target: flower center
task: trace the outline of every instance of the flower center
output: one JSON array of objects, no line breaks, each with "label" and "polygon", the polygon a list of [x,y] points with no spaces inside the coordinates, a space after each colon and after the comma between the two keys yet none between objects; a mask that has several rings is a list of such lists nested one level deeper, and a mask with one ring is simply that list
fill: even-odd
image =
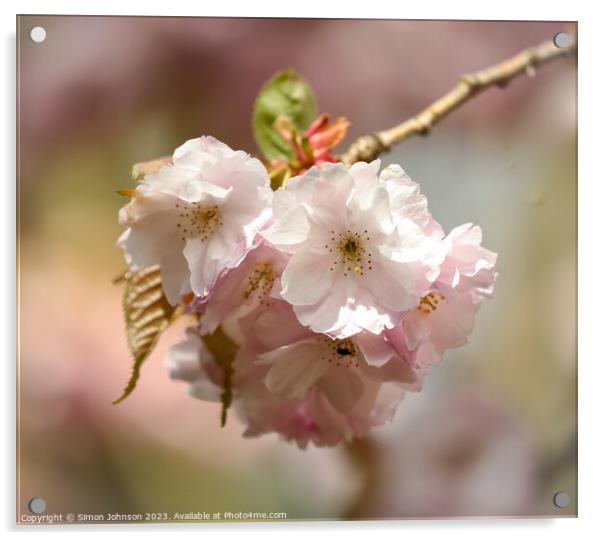
[{"label": "flower center", "polygon": [[269,261],[256,265],[252,272],[248,275],[247,280],[248,284],[243,295],[245,300],[247,300],[255,295],[261,304],[266,304],[269,302],[265,298],[271,291],[277,275],[271,263]]},{"label": "flower center", "polygon": [[365,271],[372,270],[372,254],[365,249],[365,243],[370,240],[367,229],[360,233],[347,230],[345,232],[336,234],[335,231],[331,231],[331,243],[324,246],[329,249],[329,252],[335,254],[337,258],[333,262],[330,271],[334,271],[336,265],[340,265],[345,276],[352,272],[363,276]]},{"label": "flower center", "polygon": [[217,205],[202,205],[196,202],[192,203],[185,203],[181,201],[175,205],[179,212],[180,219],[176,226],[182,234],[182,240],[189,238],[199,238],[203,242],[209,238],[215,231],[219,227],[223,225],[223,221]]},{"label": "flower center", "polygon": [[327,363],[334,363],[338,367],[344,367],[348,368],[355,367],[359,367],[359,360],[357,348],[351,339],[337,339],[333,340],[327,337],[323,337],[322,340],[323,346],[321,355],[321,359],[329,362]]},{"label": "flower center", "polygon": [[416,309],[422,313],[429,314],[437,310],[437,308],[441,301],[443,301],[447,298],[444,295],[436,292],[430,292],[426,295],[420,299],[420,305]]}]

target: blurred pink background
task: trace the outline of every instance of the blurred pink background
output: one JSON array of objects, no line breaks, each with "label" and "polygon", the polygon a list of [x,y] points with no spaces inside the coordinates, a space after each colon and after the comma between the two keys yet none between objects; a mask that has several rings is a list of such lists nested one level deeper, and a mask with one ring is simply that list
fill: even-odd
[{"label": "blurred pink background", "polygon": [[[487,66],[573,27],[570,23],[485,22],[21,16],[18,32],[20,321],[19,516],[32,496],[46,499],[49,512],[286,512],[290,519],[492,515],[574,515],[576,511],[576,64],[568,59],[540,68],[534,78],[521,77],[504,90],[491,89],[463,106],[426,137],[409,140],[383,158],[384,163],[399,162],[422,186],[434,215],[447,229],[470,220],[482,225],[485,246],[499,253],[500,275],[494,299],[483,305],[468,346],[449,352],[419,394],[406,396],[392,424],[375,430],[369,440],[349,448],[300,450],[271,436],[256,440],[241,438],[242,427],[233,415],[221,430],[217,406],[188,398],[184,387],[169,380],[164,364],[165,350],[181,337],[185,319],[170,328],[144,367],[138,389],[123,404],[112,406],[131,369],[121,316],[120,291],[110,280],[124,269],[122,254],[113,244],[118,235],[117,210],[125,201],[115,190],[129,186],[132,163],[168,154],[186,139],[209,133],[234,147],[256,152],[251,129],[251,107],[261,85],[279,69],[293,67],[313,85],[321,110],[353,122],[343,148],[359,135],[389,127],[417,112],[451,88],[460,75]],[[27,34],[34,25],[47,29],[46,42],[34,44]],[[557,510],[551,498],[558,491],[568,492],[572,504]]]}]

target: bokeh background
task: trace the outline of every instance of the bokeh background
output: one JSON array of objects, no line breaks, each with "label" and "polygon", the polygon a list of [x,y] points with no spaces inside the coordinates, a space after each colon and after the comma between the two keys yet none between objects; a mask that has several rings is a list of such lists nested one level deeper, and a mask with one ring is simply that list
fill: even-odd
[{"label": "bokeh background", "polygon": [[[388,127],[416,113],[450,88],[461,74],[490,65],[561,31],[576,30],[570,23],[81,17],[26,16],[18,18],[18,114],[20,391],[19,395],[18,516],[32,497],[44,497],[48,512],[96,513],[175,512],[286,512],[289,519],[363,518],[490,515],[576,515],[576,66],[573,60],[557,61],[513,82],[508,88],[487,90],[437,126],[429,137],[408,140],[382,160],[401,163],[427,194],[432,212],[447,230],[468,220],[482,225],[485,246],[499,253],[499,278],[494,299],[484,303],[467,347],[450,351],[430,375],[421,394],[408,395],[391,424],[374,430],[370,438],[349,447],[301,450],[272,436],[245,440],[235,416],[220,430],[217,406],[190,399],[181,384],[170,381],[163,363],[167,347],[178,340],[187,321],[181,320],[167,332],[144,368],[138,389],[123,404],[112,406],[131,369],[121,317],[120,290],[110,280],[125,268],[121,252],[113,246],[118,235],[117,210],[125,201],[115,190],[130,186],[131,164],[167,154],[187,139],[210,133],[235,148],[256,152],[250,125],[252,105],[260,86],[279,69],[293,67],[313,84],[322,111],[347,117],[353,122],[343,148],[357,136]],[[47,29],[47,40],[40,45],[29,40],[28,31],[37,24]],[[551,499],[558,490],[569,493],[571,505],[557,510]]]}]

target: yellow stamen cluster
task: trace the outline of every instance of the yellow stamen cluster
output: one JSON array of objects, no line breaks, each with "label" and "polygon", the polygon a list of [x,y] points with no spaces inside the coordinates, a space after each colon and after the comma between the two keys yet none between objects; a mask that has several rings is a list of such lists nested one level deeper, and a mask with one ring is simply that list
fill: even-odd
[{"label": "yellow stamen cluster", "polygon": [[364,246],[365,242],[369,241],[368,231],[364,230],[362,234],[348,230],[343,233],[336,233],[333,229],[331,232],[331,244],[324,245],[330,252],[338,255],[339,259],[334,261],[329,271],[334,271],[336,266],[340,264],[343,271],[344,276],[348,276],[352,272],[357,274],[363,276],[365,271],[372,270],[372,254],[366,250]]},{"label": "yellow stamen cluster", "polygon": [[176,226],[182,234],[182,240],[199,237],[202,242],[208,239],[215,231],[219,227],[223,226],[223,221],[217,205],[205,206],[196,202],[192,203],[186,203],[181,201],[175,205],[179,212],[180,219]]},{"label": "yellow stamen cluster", "polygon": [[359,358],[358,351],[353,341],[347,338],[341,340],[337,339],[333,340],[326,337],[322,337],[323,343],[321,359],[336,364],[337,367],[347,367],[345,368],[359,367]]},{"label": "yellow stamen cluster", "polygon": [[445,301],[445,295],[435,292],[430,292],[421,298],[420,303],[416,310],[423,312],[421,313],[429,314],[437,310],[437,308],[441,301]]},{"label": "yellow stamen cluster", "polygon": [[260,304],[265,304],[269,303],[269,299],[265,299],[270,293],[277,275],[270,261],[257,264],[247,278],[248,285],[243,294],[245,301],[254,296],[259,300]]}]

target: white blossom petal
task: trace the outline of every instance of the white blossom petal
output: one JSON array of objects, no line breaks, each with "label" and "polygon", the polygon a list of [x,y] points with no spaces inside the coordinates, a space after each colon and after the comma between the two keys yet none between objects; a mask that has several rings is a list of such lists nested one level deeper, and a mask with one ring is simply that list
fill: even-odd
[{"label": "white blossom petal", "polygon": [[329,292],[335,275],[330,269],[332,265],[332,256],[314,253],[307,248],[293,255],[285,269],[282,278],[284,285],[281,293],[282,297],[294,305],[310,305],[319,301]]},{"label": "white blossom petal", "polygon": [[272,364],[265,381],[268,389],[275,394],[283,399],[302,399],[309,389],[328,369],[328,363],[320,359],[319,350],[313,342],[302,342],[291,346],[287,346],[259,356],[259,364]]},{"label": "white blossom petal", "polygon": [[[126,261],[132,271],[160,264],[164,290],[170,302],[177,303],[181,295],[192,289],[198,296],[206,296],[222,273],[238,265],[254,244],[259,231],[271,217],[270,205],[272,196],[267,170],[259,161],[240,151],[234,151],[212,137],[200,137],[186,142],[174,152],[173,163],[161,167],[158,172],[145,178],[137,187],[131,202],[120,210],[119,220],[127,228],[117,243],[123,248]],[[184,270],[179,255],[183,256],[188,266],[188,271]]]},{"label": "white blossom petal", "polygon": [[318,386],[335,409],[342,413],[350,411],[356,404],[363,394],[364,390],[364,386],[361,379],[352,369],[348,369],[344,367],[331,367],[319,381]]},{"label": "white blossom petal", "polygon": [[354,341],[358,346],[367,364],[376,367],[380,367],[386,363],[395,355],[395,351],[391,345],[386,342],[383,335],[377,335],[367,332],[363,332],[354,336]]}]

